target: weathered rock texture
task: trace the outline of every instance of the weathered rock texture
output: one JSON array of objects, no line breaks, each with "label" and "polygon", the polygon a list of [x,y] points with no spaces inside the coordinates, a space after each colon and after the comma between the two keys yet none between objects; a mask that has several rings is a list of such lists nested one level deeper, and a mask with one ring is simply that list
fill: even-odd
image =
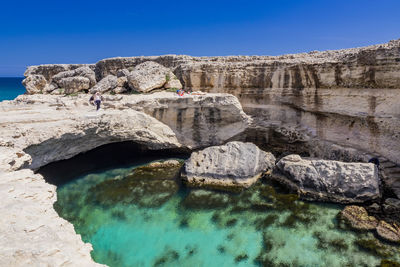
[{"label": "weathered rock texture", "polygon": [[0,266],[104,266],[93,262],[90,256],[90,252],[92,248],[91,244],[83,243],[80,236],[75,233],[74,228],[70,223],[59,217],[53,208],[53,204],[56,200],[57,195],[55,186],[47,184],[41,175],[35,174],[30,170],[23,170],[19,171],[4,173],[0,173],[0,190],[2,198],[0,206],[1,211],[0,224]]},{"label": "weathered rock texture", "polygon": [[391,242],[400,243],[400,226],[397,222],[389,223],[383,220],[378,221],[375,217],[369,216],[365,208],[359,206],[355,206],[346,206],[339,214],[339,218],[345,222],[349,227],[357,230],[376,231],[376,233],[379,237],[383,239]]},{"label": "weathered rock texture", "polygon": [[299,193],[304,199],[315,200],[323,200],[332,202],[349,203],[361,203],[367,201],[378,200],[381,196],[379,185],[380,181],[378,175],[378,171],[375,165],[371,163],[347,163],[336,161],[309,159],[303,159],[298,155],[290,155],[283,158],[277,163],[272,176],[273,178]]},{"label": "weathered rock texture", "polygon": [[[132,141],[145,145],[147,149],[182,148],[192,149],[212,145],[218,145],[243,132],[252,120],[244,114],[236,97],[225,94],[212,94],[204,96],[191,96],[179,97],[172,93],[163,92],[148,95],[107,96],[103,103],[105,110],[101,112],[95,112],[95,108],[89,105],[87,95],[62,97],[49,95],[20,96],[15,101],[5,101],[0,104],[0,129],[2,134],[0,138],[0,149],[12,149],[17,151],[7,158],[8,162],[0,167],[8,166],[9,170],[27,167],[35,169],[54,161],[69,158],[104,144],[125,141]],[[31,162],[27,164],[25,154],[31,155]],[[22,153],[17,156],[16,152]]]},{"label": "weathered rock texture", "polygon": [[368,215],[368,213],[365,208],[359,206],[355,206],[351,205],[352,206],[346,206],[339,214],[341,219],[345,221],[350,227],[359,230],[375,230],[378,225],[378,221],[375,217],[371,216]]},{"label": "weathered rock texture", "polygon": [[[400,39],[386,44],[360,48],[279,56],[241,56],[219,57],[198,57],[167,55],[156,57],[137,57],[104,59],[92,65],[45,65],[29,67],[24,75],[29,79],[33,75],[43,75],[48,84],[52,84],[52,77],[58,73],[72,70],[84,66],[94,70],[98,82],[108,75],[119,76],[124,71],[125,75],[141,63],[151,61],[170,69],[179,79],[186,89],[196,91],[232,93],[238,97],[246,113],[255,117],[253,126],[241,136],[241,140],[252,141],[271,151],[279,152],[290,151],[294,153],[303,153],[319,157],[349,161],[366,160],[372,155],[381,155],[400,165],[400,136],[397,130],[400,126],[400,81]],[[119,89],[114,92],[127,92]],[[38,88],[31,92],[40,92]]]},{"label": "weathered rock texture", "polygon": [[[174,94],[165,92],[148,95],[112,96],[105,97],[106,108],[98,113],[89,103],[87,94],[65,97],[49,95],[23,95],[12,101],[0,102],[0,193],[2,197],[1,212],[0,266],[8,266],[12,265],[57,266],[67,265],[76,266],[90,266],[95,265],[90,258],[91,246],[83,243],[79,236],[75,235],[72,224],[58,217],[52,206],[56,199],[55,187],[47,184],[41,175],[36,175],[30,170],[19,170],[23,168],[36,169],[53,161],[70,158],[79,153],[87,151],[104,144],[129,140],[139,144],[146,149],[186,149],[222,143],[246,128],[250,120],[243,112],[238,101],[234,96],[225,94],[214,94],[205,96],[179,97]],[[214,119],[207,110],[224,110],[220,129],[214,126]],[[159,109],[165,109],[165,123],[155,118]],[[195,118],[191,117],[194,111],[204,109],[204,114]],[[200,126],[188,134],[182,131],[190,128],[194,123]],[[189,113],[177,115],[176,107],[186,109]],[[230,129],[234,128],[231,134],[223,132]],[[179,138],[185,134],[186,138]]]},{"label": "weathered rock texture", "polygon": [[167,84],[166,88],[172,88],[174,85],[181,88],[182,86],[170,69],[167,68],[155,62],[151,61],[147,61],[138,65],[131,71],[127,77],[129,86],[134,90],[140,92],[149,92],[154,89],[162,88]]},{"label": "weathered rock texture", "polygon": [[254,183],[265,173],[273,168],[275,164],[275,157],[270,153],[262,151],[255,145],[251,143],[234,142],[230,142],[221,146],[209,147],[201,151],[193,152],[190,158],[185,162],[183,176],[184,180],[189,184],[195,186],[213,186],[217,187],[232,186],[237,186],[248,187]]}]

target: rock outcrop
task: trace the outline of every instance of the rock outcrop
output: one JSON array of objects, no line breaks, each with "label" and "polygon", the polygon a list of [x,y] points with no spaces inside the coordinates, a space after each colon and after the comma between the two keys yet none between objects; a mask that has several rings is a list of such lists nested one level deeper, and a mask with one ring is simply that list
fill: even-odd
[{"label": "rock outcrop", "polygon": [[234,142],[230,142],[221,146],[209,147],[201,151],[193,152],[190,157],[185,163],[184,170],[182,175],[185,182],[190,185],[194,186],[217,187],[248,187],[257,181],[263,174],[272,169],[275,163],[275,157],[270,153],[262,151],[255,145],[251,143]]},{"label": "rock outcrop", "polygon": [[[138,143],[142,148],[151,150],[172,149],[190,149],[191,144],[195,147],[222,143],[246,128],[250,120],[243,112],[238,101],[234,96],[225,94],[213,94],[205,96],[178,97],[173,93],[164,92],[150,95],[105,96],[106,109],[96,112],[88,103],[88,96],[84,94],[76,96],[32,95],[23,95],[12,101],[4,101],[0,103],[0,194],[2,198],[2,214],[0,230],[3,237],[0,241],[0,265],[8,265],[97,266],[90,258],[91,245],[82,242],[80,236],[76,235],[72,225],[58,216],[53,207],[56,197],[55,187],[46,183],[42,176],[24,168],[36,169],[51,162],[71,157],[104,144],[129,140]],[[154,181],[147,185],[145,181],[133,181],[147,188],[150,186],[162,192],[175,192],[179,186],[173,180]],[[207,112],[194,119],[191,112],[196,109],[201,110],[204,104],[204,111],[223,109],[227,110],[220,119],[224,121],[221,128],[214,128],[214,118]],[[177,172],[180,168],[180,162],[150,163],[151,171],[163,171],[164,164],[175,164]],[[196,128],[192,135],[188,135],[182,131],[188,129],[195,122],[205,129]],[[179,118],[173,117],[175,107],[189,110],[187,114],[180,113]],[[158,109],[165,109],[165,120],[169,125],[158,120]],[[155,200],[149,195],[148,201],[143,200],[143,205],[153,205]],[[190,141],[193,136],[199,137],[200,143]],[[230,126],[235,130],[230,134],[225,132]],[[176,127],[177,120],[181,122],[180,126]],[[185,134],[186,138],[176,138]],[[165,199],[157,199],[159,204]],[[170,177],[176,177],[175,172]]]},{"label": "rock outcrop", "polygon": [[90,93],[92,93],[92,94],[97,92],[104,93],[104,92],[111,91],[118,86],[118,79],[117,77],[112,75],[108,75],[101,80],[94,86],[91,88]]},{"label": "rock outcrop", "polygon": [[[17,169],[23,166],[35,169],[54,161],[69,158],[82,152],[87,151],[104,144],[129,140],[145,145],[147,149],[184,148],[192,149],[212,145],[219,145],[245,130],[251,120],[244,114],[237,99],[233,96],[224,94],[178,97],[173,93],[160,93],[144,95],[110,96],[106,97],[104,103],[105,110],[98,113],[89,105],[87,94],[65,97],[46,95],[19,96],[15,101],[4,101],[0,106],[0,127],[2,134],[0,138],[0,149],[11,148],[17,150],[14,154],[9,156],[7,165],[9,169]],[[31,162],[26,162],[25,153],[31,156]],[[21,151],[22,155],[18,156],[15,153]]]},{"label": "rock outcrop", "polygon": [[56,187],[46,183],[41,175],[35,174],[30,170],[23,170],[4,173],[0,171],[0,193],[2,197],[2,201],[0,206],[2,215],[0,219],[0,233],[2,238],[0,238],[0,266],[104,266],[99,264],[94,263],[90,255],[92,248],[91,244],[83,243],[80,236],[75,233],[73,225],[58,216],[56,212],[53,208],[53,204],[57,199]]},{"label": "rock outcrop", "polygon": [[[162,88],[167,82],[178,81],[174,84],[181,83],[177,79],[175,75],[171,71],[171,70],[155,62],[151,61],[147,61],[138,65],[131,71],[127,77],[129,86],[135,91],[144,93],[149,92],[152,90]],[[165,88],[171,88],[170,84]],[[180,84],[180,88],[182,87]]]},{"label": "rock outcrop", "polygon": [[[50,86],[52,77],[58,73],[86,66],[95,72],[97,82],[109,75],[120,76],[123,71],[125,77],[139,65],[146,62],[155,62],[172,71],[187,90],[224,93],[231,93],[238,97],[245,112],[254,117],[254,124],[239,139],[265,145],[269,151],[278,152],[302,153],[317,157],[347,161],[366,161],[373,156],[380,155],[400,165],[400,137],[397,130],[400,126],[398,104],[400,100],[400,79],[398,74],[400,70],[400,39],[384,44],[360,48],[277,56],[240,56],[218,57],[197,57],[169,55],[148,57],[108,58],[91,65],[45,65],[29,67],[24,75],[28,78],[32,75],[42,75]],[[120,87],[115,93],[128,92]],[[400,175],[396,181],[400,182]]]},{"label": "rock outcrop", "polygon": [[377,200],[381,198],[380,183],[377,167],[371,163],[347,163],[335,161],[312,159],[303,159],[298,155],[288,155],[280,160],[276,165],[272,177],[298,193],[302,198],[310,200],[315,200],[344,203],[359,203]]},{"label": "rock outcrop", "polygon": [[34,94],[43,93],[44,90],[47,85],[47,82],[43,75],[31,75],[22,81],[24,82],[22,82],[25,87],[28,94]]}]

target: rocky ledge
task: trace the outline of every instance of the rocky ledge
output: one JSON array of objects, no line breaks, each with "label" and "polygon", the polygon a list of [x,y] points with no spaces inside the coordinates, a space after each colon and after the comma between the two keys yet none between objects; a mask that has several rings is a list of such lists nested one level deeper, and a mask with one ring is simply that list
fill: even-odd
[{"label": "rocky ledge", "polygon": [[90,257],[91,245],[83,243],[71,224],[58,216],[53,207],[56,197],[56,187],[46,183],[43,177],[31,170],[61,159],[66,159],[105,144],[124,141],[131,141],[148,150],[179,149],[188,150],[205,146],[221,144],[245,130],[251,120],[248,116],[244,114],[236,97],[226,94],[208,94],[204,96],[189,96],[179,97],[175,94],[166,92],[147,95],[107,96],[104,102],[105,109],[96,112],[94,107],[89,105],[87,95],[70,96],[38,95],[23,95],[12,101],[0,102],[0,193],[2,197],[0,230],[3,238],[0,239],[0,266],[16,265],[21,266],[31,265],[38,266],[97,266]]}]

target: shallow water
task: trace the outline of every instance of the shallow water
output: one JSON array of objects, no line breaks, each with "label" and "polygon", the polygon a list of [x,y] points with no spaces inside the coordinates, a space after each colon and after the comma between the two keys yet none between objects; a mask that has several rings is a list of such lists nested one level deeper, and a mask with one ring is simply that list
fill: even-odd
[{"label": "shallow water", "polygon": [[[371,233],[357,233],[338,227],[336,216],[341,207],[337,205],[307,203],[296,199],[295,195],[283,194],[278,187],[261,182],[239,194],[189,189],[170,180],[136,177],[127,184],[127,177],[136,166],[112,169],[98,173],[87,174],[57,188],[58,200],[54,205],[60,215],[74,224],[75,228],[85,242],[90,242],[93,246],[92,256],[95,261],[112,266],[278,266],[378,266],[383,258],[399,261],[399,248],[378,242]],[[128,187],[133,190],[131,195],[125,193]]]}]

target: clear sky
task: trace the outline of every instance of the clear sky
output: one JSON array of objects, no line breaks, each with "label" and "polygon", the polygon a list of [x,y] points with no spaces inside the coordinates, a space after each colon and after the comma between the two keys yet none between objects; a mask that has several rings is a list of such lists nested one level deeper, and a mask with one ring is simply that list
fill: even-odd
[{"label": "clear sky", "polygon": [[0,76],[22,76],[26,66],[31,65],[51,63],[93,63],[106,57],[172,54],[184,54],[196,56],[237,55],[274,55],[321,50],[357,47],[386,42],[390,40],[400,38],[400,0],[292,0],[236,1],[232,0],[170,1],[154,1],[150,0],[134,1],[78,1],[74,0],[54,1],[33,1],[3,0],[0,6]]}]

